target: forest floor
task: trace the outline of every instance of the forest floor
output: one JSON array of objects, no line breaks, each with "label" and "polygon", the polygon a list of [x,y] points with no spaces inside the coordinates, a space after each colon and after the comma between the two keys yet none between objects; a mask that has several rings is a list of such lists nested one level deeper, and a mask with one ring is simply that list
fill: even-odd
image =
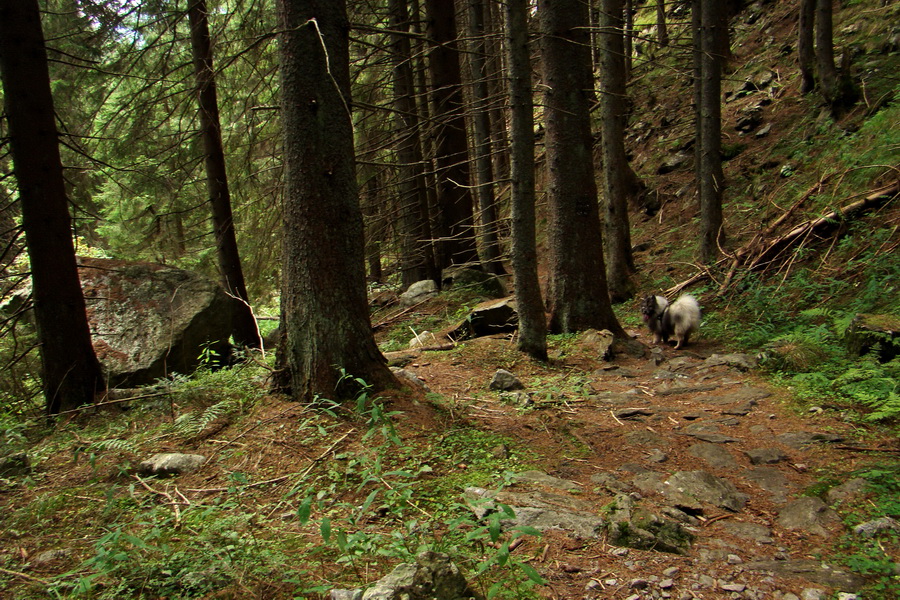
[{"label": "forest floor", "polygon": [[[486,337],[465,341],[452,350],[421,352],[403,365],[431,391],[394,391],[381,396],[386,414],[376,419],[369,408],[364,419],[330,418],[310,406],[271,396],[258,400],[250,411],[205,422],[199,435],[177,435],[175,412],[188,410],[189,396],[144,416],[139,401],[129,411],[73,418],[31,450],[39,462],[25,483],[2,488],[0,552],[3,598],[42,598],[52,589],[72,591],[72,581],[89,581],[87,597],[184,598],[315,598],[332,588],[353,588],[374,583],[422,544],[449,552],[473,581],[477,561],[497,554],[510,531],[492,543],[465,509],[465,489],[474,486],[503,491],[498,500],[512,504],[519,501],[605,522],[618,493],[628,494],[651,518],[669,522],[677,512],[694,540],[681,554],[611,545],[607,528],[576,532],[552,527],[513,543],[507,570],[486,569],[487,583],[505,581],[504,597],[521,597],[526,571],[509,570],[515,563],[530,566],[547,582],[527,593],[549,598],[788,598],[845,591],[858,585],[838,558],[847,529],[836,519],[785,527],[780,516],[791,501],[806,494],[822,494],[872,457],[862,447],[896,453],[898,441],[847,423],[836,410],[798,411],[784,390],[770,387],[758,374],[710,358],[723,352],[701,335],[681,351],[666,346],[661,364],[623,353],[606,362],[576,337],[553,341],[550,362],[537,362],[518,352],[508,337]],[[730,482],[747,503],[735,511],[704,500],[689,507],[660,493],[674,473],[699,471]],[[170,479],[139,478],[134,462],[165,451],[203,454],[209,460],[199,471]],[[518,402],[488,388],[499,367],[514,373],[526,387]],[[772,448],[782,451],[776,464],[753,465],[747,452]],[[848,510],[867,499],[858,489],[842,502]],[[95,441],[112,435],[127,441],[127,449]],[[294,573],[302,573],[308,593],[299,593]],[[187,583],[201,575],[209,593]]]}]

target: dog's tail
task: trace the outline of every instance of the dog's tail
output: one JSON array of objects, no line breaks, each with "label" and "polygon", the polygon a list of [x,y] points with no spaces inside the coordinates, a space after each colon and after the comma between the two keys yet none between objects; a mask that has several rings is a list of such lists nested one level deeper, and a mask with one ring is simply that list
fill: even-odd
[{"label": "dog's tail", "polygon": [[679,342],[679,346],[687,341],[690,334],[698,329],[701,321],[701,313],[699,304],[693,296],[689,295],[683,295],[671,304],[668,311],[676,338]]}]

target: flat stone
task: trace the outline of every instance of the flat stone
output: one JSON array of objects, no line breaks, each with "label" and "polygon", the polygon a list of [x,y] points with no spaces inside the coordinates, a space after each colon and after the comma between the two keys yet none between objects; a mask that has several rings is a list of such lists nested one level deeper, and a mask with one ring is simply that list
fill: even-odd
[{"label": "flat stone", "polygon": [[547,474],[541,471],[533,470],[517,473],[514,479],[518,482],[538,484],[544,486],[561,490],[574,491],[578,491],[582,489],[581,485],[572,481],[555,477]]},{"label": "flat stone", "polygon": [[792,502],[781,510],[777,521],[779,525],[788,529],[796,529],[801,530],[824,537],[829,535],[827,527],[839,526],[841,522],[837,513],[828,507],[821,499],[812,497],[802,497]]},{"label": "flat stone", "polygon": [[140,463],[138,467],[138,472],[143,475],[153,475],[162,476],[186,474],[195,471],[207,460],[205,456],[194,454],[168,453],[160,453],[147,460]]},{"label": "flat stone", "polygon": [[754,483],[764,490],[770,493],[773,501],[780,504],[787,502],[787,498],[792,488],[791,484],[781,471],[773,467],[758,467],[745,472],[745,478]]},{"label": "flat stone", "polygon": [[751,540],[761,544],[773,544],[772,532],[770,528],[758,524],[735,521],[726,520],[722,522],[722,527],[728,532],[736,537]]},{"label": "flat stone", "polygon": [[674,474],[665,482],[666,486],[664,493],[667,497],[671,497],[676,501],[686,496],[697,501],[710,504],[736,512],[742,510],[749,498],[746,494],[741,493],[730,481],[715,476],[705,471],[682,471]]},{"label": "flat stone", "polygon": [[713,443],[706,442],[706,443],[695,444],[688,448],[688,452],[692,455],[705,461],[711,466],[715,468],[737,468],[737,463],[732,454],[726,449],[720,445]]},{"label": "flat stone", "polygon": [[802,559],[800,560],[778,560],[756,561],[746,563],[742,566],[748,570],[768,572],[781,576],[790,577],[798,576],[815,583],[853,592],[860,590],[866,581],[864,578],[851,572],[839,569],[821,561],[812,559]]},{"label": "flat stone", "polygon": [[768,448],[758,448],[749,450],[745,452],[752,464],[756,465],[765,464],[776,464],[785,460],[789,457],[777,448],[766,447]]}]

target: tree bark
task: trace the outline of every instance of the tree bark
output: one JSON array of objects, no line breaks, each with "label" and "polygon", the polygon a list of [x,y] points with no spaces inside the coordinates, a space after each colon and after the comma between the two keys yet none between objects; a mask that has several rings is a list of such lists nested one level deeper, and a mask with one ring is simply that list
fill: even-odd
[{"label": "tree bark", "polygon": [[533,95],[531,79],[531,63],[527,24],[528,0],[506,0],[506,27],[508,42],[511,118],[511,168],[512,190],[511,194],[512,240],[511,260],[515,279],[515,292],[519,322],[518,349],[540,360],[547,360],[546,332],[547,328],[537,269],[535,210],[534,138]]},{"label": "tree bark", "polygon": [[798,59],[801,78],[801,86],[800,90],[803,95],[815,90],[815,81],[814,72],[816,59],[814,46],[815,32],[815,16],[816,0],[801,0],[799,12],[798,39]]},{"label": "tree bark", "polygon": [[483,0],[468,0],[469,59],[471,70],[471,85],[474,111],[472,115],[476,177],[476,196],[479,208],[479,234],[483,267],[487,272],[500,275],[505,274],[503,266],[498,233],[499,218],[494,193],[494,176],[491,155],[491,127],[489,109],[488,77],[485,48],[484,5]]},{"label": "tree bark", "polygon": [[668,36],[665,4],[664,0],[657,0],[656,12],[657,16],[657,39],[660,46],[664,47],[668,46],[669,41]]},{"label": "tree bark", "polygon": [[78,276],[71,222],[60,155],[46,51],[37,0],[0,0],[0,66],[8,120],[10,143],[32,276],[34,313],[40,347],[42,384],[48,416],[92,402],[104,385],[100,366],[92,347],[84,297]]},{"label": "tree bark", "polygon": [[632,70],[633,54],[634,18],[633,0],[624,0],[624,34],[623,38],[624,70],[626,82],[630,78]]},{"label": "tree bark", "polygon": [[397,159],[399,164],[400,229],[401,253],[400,261],[401,281],[404,288],[418,281],[426,279],[439,280],[432,248],[423,154],[420,139],[420,123],[415,98],[415,90],[412,63],[412,51],[408,34],[410,24],[406,0],[389,0],[390,21],[391,59],[393,63],[394,105],[395,110]]},{"label": "tree bark", "polygon": [[[485,9],[487,65],[490,104],[489,108],[491,124],[492,157],[495,180],[502,182],[508,181],[510,174],[510,144],[507,132],[507,122],[502,99],[507,97],[509,92],[506,88],[506,68],[503,62],[507,54],[504,50],[501,4],[498,0],[486,0]],[[502,240],[505,234],[502,230],[498,234]]]},{"label": "tree bark", "polygon": [[356,377],[379,389],[395,382],[373,338],[367,302],[364,261],[363,226],[356,183],[352,124],[350,112],[349,27],[344,0],[279,0],[281,83],[285,162],[284,236],[282,318],[287,336],[283,358],[289,371],[292,396],[308,401],[318,396],[344,398],[360,392]]},{"label": "tree bark", "polygon": [[548,298],[550,313],[549,330],[558,333],[575,332],[590,328],[609,329],[616,335],[625,335],[612,310],[607,288],[592,147],[593,143],[589,114],[590,100],[593,92],[587,6],[582,0],[538,0],[538,16],[541,24],[546,138],[545,139],[549,189],[550,221],[549,227],[550,275]]},{"label": "tree bark", "polygon": [[610,296],[613,302],[622,302],[635,296],[636,287],[631,277],[635,269],[631,246],[626,175],[630,168],[626,156],[624,137],[624,126],[627,121],[625,69],[623,53],[624,45],[623,0],[603,0],[599,23],[599,37],[601,73],[601,107],[604,198],[604,231],[606,272]]},{"label": "tree bark", "polygon": [[454,3],[446,0],[426,0],[427,33],[431,46],[428,64],[431,76],[434,134],[439,232],[442,237],[436,242],[437,268],[442,269],[454,264],[479,264],[479,259],[474,234],[473,204],[469,188],[470,182],[467,140]]},{"label": "tree bark", "polygon": [[235,231],[221,131],[206,0],[192,0],[188,7],[192,53],[196,80],[200,122],[204,151],[208,193],[213,222],[219,271],[223,287],[234,299],[232,323],[232,337],[239,346],[259,348],[262,343],[256,321],[252,312],[241,265]]},{"label": "tree bark", "polygon": [[837,100],[838,80],[837,70],[835,65],[833,45],[832,0],[817,0],[815,18],[816,57],[820,91],[827,104],[834,106]]},{"label": "tree bark", "polygon": [[700,223],[701,227],[699,252],[701,261],[711,263],[717,258],[722,238],[722,199],[724,187],[724,179],[721,157],[721,75],[722,71],[721,40],[721,6],[719,0],[701,0],[701,42],[702,56],[701,60],[700,137]]}]

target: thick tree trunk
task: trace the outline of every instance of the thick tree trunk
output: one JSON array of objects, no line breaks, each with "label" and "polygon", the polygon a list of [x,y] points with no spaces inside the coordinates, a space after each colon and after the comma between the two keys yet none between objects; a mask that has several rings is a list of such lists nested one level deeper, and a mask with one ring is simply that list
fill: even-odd
[{"label": "thick tree trunk", "polygon": [[700,219],[701,229],[699,254],[702,262],[711,263],[717,258],[722,240],[722,200],[724,188],[724,179],[721,157],[721,85],[722,57],[719,53],[721,49],[721,8],[719,0],[701,0],[701,14],[702,74],[700,120]]},{"label": "thick tree trunk", "polygon": [[84,298],[78,276],[69,210],[58,143],[58,137],[46,53],[37,0],[0,0],[0,66],[8,120],[10,145],[32,275],[34,312],[39,342],[46,409],[49,416],[92,402],[96,393],[104,388],[100,366],[92,346]]},{"label": "thick tree trunk", "polygon": [[815,31],[815,14],[816,0],[801,0],[799,9],[798,58],[801,77],[801,94],[807,94],[815,89],[815,79],[814,75],[815,63],[815,51],[814,47]]},{"label": "thick tree trunk", "polygon": [[817,0],[816,5],[815,21],[816,55],[820,90],[824,99],[830,105],[834,105],[837,99],[838,79],[834,56],[833,43],[832,0]]},{"label": "thick tree trunk", "polygon": [[508,39],[511,114],[512,242],[511,258],[515,282],[515,293],[519,318],[518,349],[540,360],[547,360],[546,336],[547,328],[537,269],[535,206],[534,138],[533,97],[531,78],[531,64],[527,24],[528,0],[507,0],[507,16],[506,27]]},{"label": "thick tree trunk", "polygon": [[666,14],[665,4],[664,0],[657,0],[656,12],[657,16],[657,39],[660,46],[664,47],[668,46],[669,41],[668,36]]},{"label": "thick tree trunk", "polygon": [[442,269],[453,264],[478,264],[479,260],[474,234],[474,221],[472,197],[469,190],[470,182],[467,140],[454,3],[446,0],[426,0],[427,32],[430,43],[429,68],[431,76],[437,186],[438,220],[442,222],[439,230],[442,237],[436,245],[438,267]]},{"label": "thick tree trunk", "polygon": [[589,115],[590,99],[593,92],[587,6],[582,0],[539,0],[538,14],[541,25],[546,135],[545,139],[549,186],[550,222],[549,226],[550,276],[548,295],[551,331],[560,333],[581,331],[588,328],[609,329],[617,335],[624,334],[613,313],[609,299],[602,248],[603,247],[593,163],[593,140]]},{"label": "thick tree trunk", "polygon": [[287,336],[283,357],[289,370],[293,397],[310,401],[317,396],[344,398],[359,391],[352,378],[361,378],[378,389],[395,381],[373,339],[367,303],[364,264],[363,226],[356,185],[352,124],[350,112],[349,25],[343,0],[279,0],[282,113],[285,151],[284,250],[282,301],[282,320]]},{"label": "thick tree trunk", "polygon": [[624,138],[624,126],[627,120],[625,69],[623,53],[623,0],[603,0],[599,23],[599,43],[601,71],[601,110],[604,195],[605,253],[607,279],[610,296],[613,302],[622,302],[635,296],[636,287],[630,275],[635,271],[631,247],[626,175],[629,167],[626,156]]},{"label": "thick tree trunk", "polygon": [[399,235],[402,255],[400,259],[401,283],[405,287],[424,279],[439,279],[435,264],[432,245],[423,155],[420,140],[418,111],[415,100],[415,88],[411,61],[412,53],[409,37],[409,17],[406,0],[390,0],[389,5],[391,32],[391,58],[393,62],[394,104],[395,113],[397,158],[399,163],[400,229]]},{"label": "thick tree trunk", "polygon": [[241,265],[234,226],[222,139],[208,20],[208,12],[205,0],[191,0],[188,11],[191,34],[191,43],[197,88],[201,133],[204,148],[207,185],[214,229],[219,270],[223,287],[235,299],[232,322],[232,335],[236,343],[242,346],[258,348],[262,345],[259,331],[251,309]]},{"label": "thick tree trunk", "polygon": [[488,76],[485,51],[484,0],[468,0],[469,61],[471,69],[471,84],[474,112],[472,116],[476,173],[476,193],[479,209],[479,234],[483,267],[488,272],[495,274],[505,274],[498,235],[498,226],[499,220],[494,192],[494,177],[491,156],[491,127],[489,111]]}]

